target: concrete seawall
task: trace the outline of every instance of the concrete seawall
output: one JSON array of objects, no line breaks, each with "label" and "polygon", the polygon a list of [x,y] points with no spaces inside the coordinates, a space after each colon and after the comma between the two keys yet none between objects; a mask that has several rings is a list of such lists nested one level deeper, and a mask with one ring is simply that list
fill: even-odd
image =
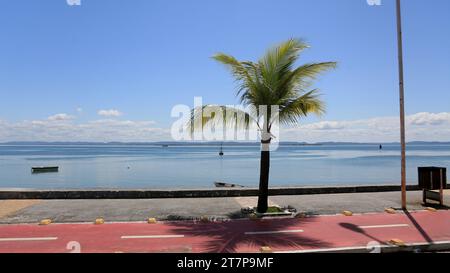
[{"label": "concrete seawall", "polygon": [[[170,198],[203,198],[226,197],[239,197],[258,196],[258,188],[228,188],[226,189],[197,189],[187,190],[183,189],[161,190],[133,189],[124,189],[78,190],[29,190],[7,189],[0,189],[0,200],[15,199],[147,199]],[[298,187],[270,188],[269,195],[273,196],[288,195],[304,195],[327,194],[350,193],[390,192],[401,190],[400,186],[392,185],[371,185],[369,186],[347,186],[325,187]],[[420,190],[417,186],[411,185],[407,187],[408,191]]]}]

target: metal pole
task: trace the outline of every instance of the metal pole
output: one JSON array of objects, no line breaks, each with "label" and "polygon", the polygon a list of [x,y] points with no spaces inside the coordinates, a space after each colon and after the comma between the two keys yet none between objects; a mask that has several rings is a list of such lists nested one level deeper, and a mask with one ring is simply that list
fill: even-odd
[{"label": "metal pole", "polygon": [[402,27],[401,10],[401,0],[396,0],[397,22],[398,51],[399,77],[399,84],[400,106],[400,127],[401,149],[401,189],[402,209],[405,210],[407,209],[406,204],[406,161],[405,126],[405,121],[404,98],[404,90],[403,55]]}]

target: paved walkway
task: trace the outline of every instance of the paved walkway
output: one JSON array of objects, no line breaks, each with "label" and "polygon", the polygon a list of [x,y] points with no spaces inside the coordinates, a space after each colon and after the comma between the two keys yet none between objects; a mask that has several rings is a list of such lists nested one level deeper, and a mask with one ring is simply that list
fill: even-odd
[{"label": "paved walkway", "polygon": [[[92,222],[95,218],[102,217],[107,221],[143,221],[151,216],[161,220],[195,219],[205,216],[212,218],[223,218],[234,219],[243,217],[240,212],[242,207],[256,205],[257,199],[253,197],[240,197],[238,198],[198,198],[176,199],[151,199],[103,200],[42,200],[38,202],[34,201],[0,201],[0,210],[5,212],[0,214],[0,224],[25,223],[36,223],[43,219],[49,218],[58,223],[74,222]],[[370,212],[383,212],[386,207],[400,208],[400,192],[384,192],[382,193],[361,193],[289,196],[278,196],[270,197],[270,203],[282,206],[291,206],[310,215],[324,215],[340,213],[344,210],[350,210],[357,213]],[[423,210],[421,192],[408,192],[408,210]],[[445,204],[450,207],[450,195],[445,195]]]},{"label": "paved walkway", "polygon": [[192,252],[199,253],[206,252],[223,253],[232,252],[247,253],[260,252],[261,247],[269,247],[272,252],[296,252],[358,250],[368,252],[392,247],[388,243],[392,240],[414,246],[423,244],[434,245],[450,245],[450,210],[435,212],[425,211],[393,214],[383,213],[348,216],[339,215],[331,216],[313,216],[305,218],[298,218],[262,220],[236,220],[202,223],[191,221],[160,222],[155,224],[139,223],[110,223],[95,225],[91,223],[79,224],[53,224],[42,226],[36,224],[0,225],[0,252],[111,252],[130,252],[134,253],[145,252]]}]

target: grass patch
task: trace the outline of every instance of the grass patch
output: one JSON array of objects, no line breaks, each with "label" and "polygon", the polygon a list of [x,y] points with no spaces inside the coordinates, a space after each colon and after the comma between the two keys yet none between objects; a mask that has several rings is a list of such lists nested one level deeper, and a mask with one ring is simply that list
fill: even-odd
[{"label": "grass patch", "polygon": [[281,208],[273,206],[272,207],[268,207],[266,214],[267,213],[277,213],[284,212]]}]

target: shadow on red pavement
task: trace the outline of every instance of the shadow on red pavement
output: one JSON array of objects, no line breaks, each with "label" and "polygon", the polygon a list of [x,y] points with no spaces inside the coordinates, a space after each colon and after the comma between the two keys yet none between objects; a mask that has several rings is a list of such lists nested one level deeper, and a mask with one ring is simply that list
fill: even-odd
[{"label": "shadow on red pavement", "polygon": [[359,233],[375,241],[380,243],[384,243],[383,240],[381,240],[369,234],[363,229],[354,224],[348,223],[339,223],[340,226],[346,229],[350,230],[354,232]]},{"label": "shadow on red pavement", "polygon": [[405,210],[404,211],[405,214],[414,226],[419,232],[424,239],[429,243],[433,243],[433,241],[429,235],[427,233],[416,220],[412,214]]},{"label": "shadow on red pavement", "polygon": [[[305,236],[303,232],[284,232],[288,230],[297,230],[315,221],[315,217],[297,219],[281,219],[259,220],[239,220],[220,222],[199,223],[187,222],[177,222],[169,223],[174,234],[186,234],[190,236],[207,237],[207,240],[199,246],[202,252],[213,253],[258,252],[261,246],[268,246],[274,249],[288,249],[290,248],[301,249],[305,247],[309,248],[313,247],[318,248],[330,246],[326,242]],[[259,232],[274,232],[272,233],[257,233]]]}]

